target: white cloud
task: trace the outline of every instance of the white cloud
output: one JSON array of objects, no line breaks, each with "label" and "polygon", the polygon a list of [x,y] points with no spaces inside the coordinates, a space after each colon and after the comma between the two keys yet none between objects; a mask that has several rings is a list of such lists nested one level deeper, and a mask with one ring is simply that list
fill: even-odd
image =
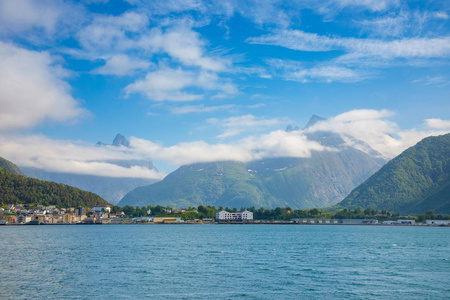
[{"label": "white cloud", "polygon": [[130,58],[129,56],[122,54],[118,54],[111,57],[107,60],[105,65],[98,68],[92,71],[94,74],[111,75],[115,75],[120,76],[133,74],[137,70],[143,70],[147,69],[151,66],[150,62],[134,58]]},{"label": "white cloud", "polygon": [[449,16],[447,12],[443,11],[437,11],[439,12],[435,12],[433,15],[435,18],[440,19],[448,20],[449,18]]},{"label": "white cloud", "polygon": [[437,129],[450,129],[450,120],[444,120],[436,118],[432,118],[430,119],[426,119],[425,122],[426,126],[430,128]]},{"label": "white cloud", "polygon": [[347,82],[353,82],[362,80],[364,76],[361,71],[357,71],[335,64],[320,64],[314,67],[307,67],[299,62],[288,60],[270,59],[266,62],[272,67],[273,77],[278,77],[286,80],[302,82],[303,83],[313,81],[336,82],[334,81]]},{"label": "white cloud", "polygon": [[383,11],[388,9],[389,8],[397,6],[400,4],[400,0],[329,0],[327,5],[335,5],[342,9],[342,8],[347,7],[358,7],[367,8],[368,10],[375,11]]},{"label": "white cloud", "polygon": [[294,50],[319,52],[320,51],[343,50],[349,53],[342,58],[356,58],[375,57],[383,59],[410,58],[438,58],[450,56],[450,37],[426,38],[407,38],[388,41],[369,39],[347,38],[322,36],[297,30],[281,30],[276,33],[254,38],[249,38],[247,41],[254,44],[261,44],[282,46]]},{"label": "white cloud", "polygon": [[224,138],[239,135],[245,132],[252,131],[262,131],[281,123],[281,121],[277,119],[273,119],[259,118],[249,114],[245,115],[236,117],[231,117],[220,120],[215,118],[208,119],[208,123],[220,126],[225,128],[224,132],[217,137]]},{"label": "white cloud", "polygon": [[327,62],[319,62],[312,66],[289,60],[271,59],[267,60],[272,70],[271,76],[300,82],[319,81],[331,82],[336,81],[353,82],[362,80],[372,75],[371,68],[381,68],[404,65],[415,66],[425,66],[434,61],[441,61],[450,57],[450,37],[416,38],[406,38],[391,40],[386,40],[366,38],[346,38],[331,36],[322,36],[297,30],[280,30],[272,34],[247,39],[247,42],[255,44],[275,45],[295,50],[313,52],[319,52],[339,50],[345,53]]},{"label": "white cloud", "polygon": [[[38,1],[30,0],[2,0],[0,3],[0,32],[20,34],[30,31],[36,30],[41,31],[48,35],[52,35],[56,33],[64,30],[64,26],[71,22],[77,22],[77,18],[81,18],[79,8],[74,5],[68,4],[61,0],[42,0]],[[34,39],[31,35],[30,38]]]},{"label": "white cloud", "polygon": [[218,111],[223,110],[230,110],[236,107],[236,105],[232,104],[226,105],[210,106],[206,106],[202,104],[200,105],[189,105],[177,107],[172,108],[171,111],[173,114],[178,114],[199,113],[205,113]]},{"label": "white cloud", "polygon": [[0,130],[6,130],[26,128],[32,127],[47,120],[59,122],[72,120],[81,117],[87,113],[87,111],[79,107],[79,103],[69,94],[70,87],[64,79],[68,72],[58,64],[55,58],[47,52],[40,52],[23,49],[11,44],[0,42]]},{"label": "white cloud", "polygon": [[191,88],[199,85],[198,76],[193,72],[189,71],[185,71],[180,68],[176,69],[164,68],[153,72],[149,72],[143,80],[139,80],[127,86],[125,90],[127,94],[138,93],[144,93],[149,99],[157,101],[190,101],[202,99],[204,95],[191,93],[182,90],[187,88]]},{"label": "white cloud", "polygon": [[248,38],[247,42],[253,44],[276,45],[295,50],[306,51],[327,51],[336,50],[338,47],[338,43],[336,39],[324,36],[319,35],[314,33],[309,33],[298,30],[282,30],[272,34],[256,37]]},{"label": "white cloud", "polygon": [[191,70],[191,71],[184,70],[180,68],[174,69],[162,66],[158,71],[149,72],[144,79],[138,80],[124,88],[127,95],[134,93],[141,93],[147,96],[150,100],[159,101],[191,101],[203,99],[205,95],[195,91],[199,88],[203,90],[218,91],[227,95],[231,95],[236,93],[236,89],[232,84],[221,82],[217,74],[212,72]]},{"label": "white cloud", "polygon": [[80,142],[60,140],[53,140],[41,135],[33,135],[29,136],[0,136],[0,153],[7,159],[21,166],[38,168],[53,172],[83,174],[110,177],[122,177],[141,178],[162,179],[166,175],[153,170],[137,166],[133,166],[128,168],[117,165],[112,162],[115,160],[124,160],[147,159],[149,157],[142,154],[138,154],[127,148],[123,147],[105,146],[99,147]]},{"label": "white cloud", "polygon": [[354,21],[358,24],[362,26],[362,32],[368,32],[373,35],[381,37],[399,37],[403,36],[409,27],[410,24],[413,23],[416,28],[418,27],[418,22],[411,22],[409,13],[404,11],[400,11],[397,15],[393,15],[384,16],[374,19],[365,19],[361,21]]},{"label": "white cloud", "polygon": [[449,82],[444,76],[435,76],[433,77],[427,76],[425,77],[411,81],[414,83],[421,83],[424,85],[434,85],[440,87],[448,86]]},{"label": "white cloud", "polygon": [[[133,54],[141,57],[156,54],[166,54],[179,63],[189,67],[198,67],[204,70],[216,72],[226,71],[231,64],[231,60],[227,58],[208,54],[206,49],[207,41],[201,38],[200,34],[192,29],[192,23],[187,19],[165,21],[160,19],[159,25],[150,29],[149,17],[144,13],[129,11],[118,16],[104,15],[97,15],[90,24],[82,29],[77,33],[77,37],[80,44],[84,49],[83,53],[87,50],[93,58],[105,56],[105,53],[111,56],[120,53],[133,52]],[[73,51],[68,51],[73,54],[84,55]]]},{"label": "white cloud", "polygon": [[188,105],[176,107],[171,108],[171,112],[174,114],[178,114],[199,113],[206,113],[218,111],[232,111],[236,110],[240,108],[248,108],[253,109],[263,107],[266,105],[262,103],[256,103],[258,104],[248,105],[244,105],[228,104],[212,106],[206,106],[202,104],[198,105]]},{"label": "white cloud", "polygon": [[148,49],[153,52],[164,52],[166,53],[186,66],[194,66],[199,67],[205,70],[217,72],[221,71],[225,71],[231,62],[227,59],[218,57],[210,57],[205,54],[205,50],[206,42],[201,39],[198,33],[191,29],[187,22],[181,22],[181,23],[169,28],[164,31],[160,28],[153,28],[149,34],[142,37],[137,45],[145,49]]},{"label": "white cloud", "polygon": [[349,137],[365,142],[373,149],[379,152],[387,158],[393,158],[399,154],[407,148],[412,146],[427,136],[445,134],[445,131],[421,131],[414,129],[404,130],[399,128],[397,124],[387,119],[395,114],[387,110],[353,110],[319,122],[306,130],[306,132],[325,131],[331,131],[339,134],[347,141],[354,146],[353,142]]},{"label": "white cloud", "polygon": [[97,55],[100,55],[98,53],[110,52],[115,53],[119,51],[124,51],[135,48],[136,42],[136,35],[140,37],[140,32],[146,29],[149,23],[148,17],[144,14],[133,12],[127,12],[119,16],[98,16],[93,20],[91,24],[81,29],[77,34],[79,42],[83,48]]},{"label": "white cloud", "polygon": [[204,5],[201,0],[174,0],[158,1],[136,0],[124,0],[131,4],[139,7],[142,9],[147,9],[151,13],[157,15],[166,15],[172,12],[181,12],[193,10],[204,11]]},{"label": "white cloud", "polygon": [[299,157],[310,157],[312,151],[316,151],[333,150],[322,146],[316,142],[312,141],[308,141],[306,137],[298,133],[288,133],[284,131],[276,131],[269,134],[250,137],[237,141],[232,144],[209,144],[203,141],[184,143],[168,147],[163,146],[144,139],[132,138],[130,140],[131,145],[136,151],[148,154],[156,160],[162,160],[167,161],[175,165],[181,165],[202,162],[227,161],[233,161],[246,162],[271,157],[280,157],[284,156]]}]

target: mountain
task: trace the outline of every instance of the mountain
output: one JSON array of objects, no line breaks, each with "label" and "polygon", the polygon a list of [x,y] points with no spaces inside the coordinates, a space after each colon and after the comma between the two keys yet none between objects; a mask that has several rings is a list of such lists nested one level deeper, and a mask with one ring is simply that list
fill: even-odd
[{"label": "mountain", "polygon": [[117,134],[114,140],[113,141],[112,145],[118,147],[120,146],[129,147],[129,141],[125,138],[126,137],[120,134]]},{"label": "mountain", "polygon": [[0,169],[13,173],[17,175],[22,175],[24,176],[23,172],[13,163],[1,157],[0,158]]},{"label": "mountain", "polygon": [[[129,193],[119,202],[119,206],[130,205],[165,205],[179,208],[191,206],[206,205],[229,207],[253,206],[269,208],[282,207],[301,208],[324,207],[338,203],[343,198],[355,187],[380,168],[386,162],[379,153],[373,156],[353,147],[348,146],[340,136],[329,132],[309,133],[308,138],[315,140],[324,145],[336,148],[338,151],[313,152],[311,158],[299,158],[285,157],[260,160],[247,163],[227,162],[200,163],[183,166],[170,174],[162,181],[146,186],[137,188]],[[323,119],[314,115],[308,124],[313,124]],[[287,131],[298,130],[298,127],[288,126]]]},{"label": "mountain", "polygon": [[338,206],[352,208],[356,207],[382,209],[404,213],[423,213],[430,209],[437,213],[450,213],[450,134],[426,138],[407,150],[389,162],[362,184],[353,190]]},{"label": "mountain", "polygon": [[[26,167],[21,167],[25,175],[43,180],[52,181],[65,184],[98,194],[112,204],[118,203],[124,196],[126,194],[137,187],[144,186],[156,182],[156,180],[139,178],[120,178],[85,175],[66,173],[49,172],[41,169]],[[151,169],[155,169],[151,161],[145,160],[140,160],[126,161],[117,160],[109,162],[124,167],[139,166]],[[119,146],[129,147],[129,142],[122,134],[117,134],[111,146],[121,147]],[[108,145],[98,141],[97,146],[102,147]]]},{"label": "mountain", "polygon": [[312,126],[317,123],[317,122],[327,120],[324,118],[320,117],[316,115],[313,115],[308,122],[304,128],[305,129],[306,129]]},{"label": "mountain", "polygon": [[213,163],[201,163],[183,166],[170,174],[162,181],[148,186],[137,188],[125,196],[119,203],[120,206],[131,205],[139,206],[151,204],[165,205],[179,207],[197,206],[201,204],[205,205],[224,206],[235,206],[248,205],[269,206],[271,200],[273,201],[270,194],[265,188],[260,178],[247,171],[245,164],[234,162],[217,162]]},{"label": "mountain", "polygon": [[[31,204],[58,205],[64,207],[76,207],[80,206],[87,207],[91,207],[97,205],[106,205],[108,203],[97,195],[93,193],[88,192],[69,186],[22,176],[16,172],[12,172],[2,167],[0,170],[0,206],[8,204]],[[9,165],[16,165],[0,157],[1,165],[5,162]]]}]

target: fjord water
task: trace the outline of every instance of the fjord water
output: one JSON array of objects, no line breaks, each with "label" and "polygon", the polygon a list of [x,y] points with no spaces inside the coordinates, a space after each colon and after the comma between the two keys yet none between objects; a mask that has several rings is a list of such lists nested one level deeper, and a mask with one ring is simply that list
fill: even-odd
[{"label": "fjord water", "polygon": [[140,299],[144,298],[169,299],[237,299],[241,298],[256,299],[350,298],[355,299],[450,299],[450,228],[365,226],[241,225],[74,225],[70,226],[0,226],[0,299]]}]

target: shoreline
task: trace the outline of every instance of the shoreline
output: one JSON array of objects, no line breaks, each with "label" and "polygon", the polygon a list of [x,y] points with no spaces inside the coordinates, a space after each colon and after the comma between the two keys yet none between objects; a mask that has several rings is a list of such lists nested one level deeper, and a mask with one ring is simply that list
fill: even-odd
[{"label": "shoreline", "polygon": [[325,226],[375,226],[400,227],[446,227],[450,228],[450,225],[443,225],[421,224],[416,224],[412,225],[408,224],[352,224],[312,223],[304,223],[282,222],[267,222],[249,223],[235,222],[223,223],[225,222],[218,223],[212,222],[214,223],[122,223],[124,224],[119,223],[115,224],[107,223],[71,223],[49,224],[41,223],[43,224],[0,224],[0,228],[3,226],[57,226],[90,225],[154,225],[286,225]]}]

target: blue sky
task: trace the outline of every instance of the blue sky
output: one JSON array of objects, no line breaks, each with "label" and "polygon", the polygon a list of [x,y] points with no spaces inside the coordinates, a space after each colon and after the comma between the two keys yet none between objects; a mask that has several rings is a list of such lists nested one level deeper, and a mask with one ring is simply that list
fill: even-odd
[{"label": "blue sky", "polygon": [[[228,160],[247,161],[266,157],[287,156],[307,157],[314,151],[330,151],[306,138],[302,130],[291,133],[281,131],[289,124],[303,126],[313,113],[329,119],[314,130],[331,130],[346,137],[350,145],[352,138],[362,140],[389,159],[426,136],[447,133],[450,129],[450,36],[449,31],[450,1],[355,0],[297,1],[188,1],[92,0],[78,1],[50,0],[5,0],[0,3],[0,155],[21,165],[41,168],[51,171],[112,176],[160,178],[182,164],[206,161]],[[138,168],[123,168],[113,163],[114,159],[151,159],[161,172]],[[131,138],[132,149],[92,146],[98,141],[110,143],[117,132]]]}]

